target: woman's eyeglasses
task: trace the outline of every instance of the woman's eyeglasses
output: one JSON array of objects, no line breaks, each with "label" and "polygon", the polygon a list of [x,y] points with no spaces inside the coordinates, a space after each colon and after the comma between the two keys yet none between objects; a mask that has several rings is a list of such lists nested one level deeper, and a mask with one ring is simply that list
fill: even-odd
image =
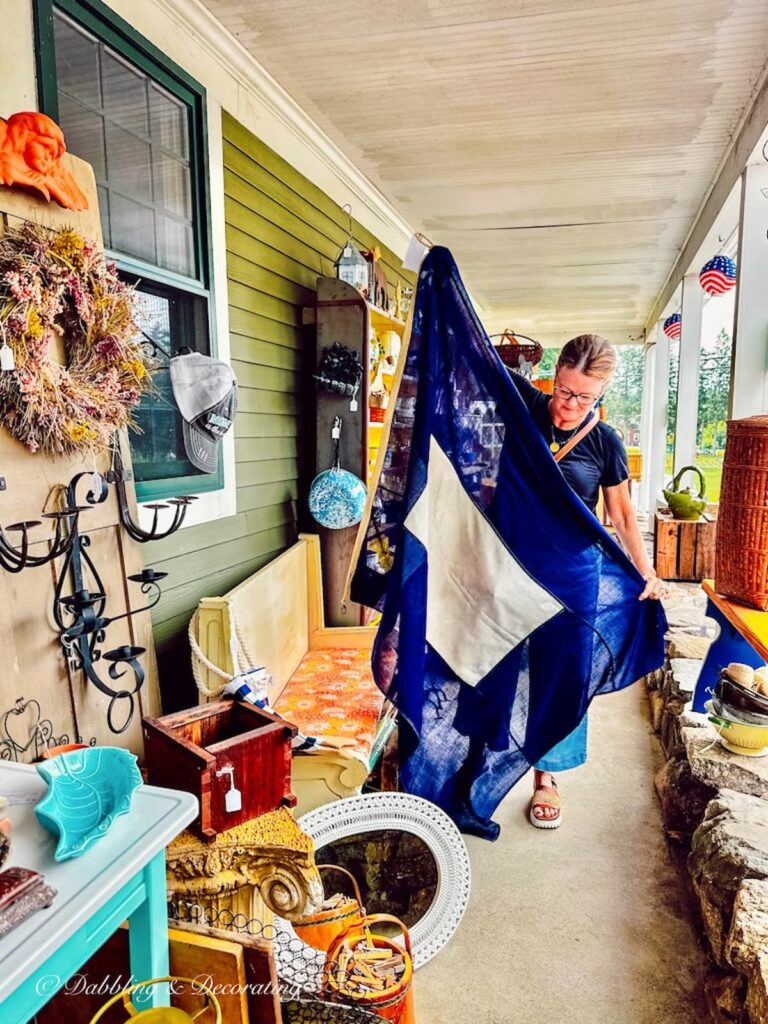
[{"label": "woman's eyeglasses", "polygon": [[553,393],[563,401],[567,402],[573,400],[575,400],[579,406],[585,407],[591,405],[601,397],[600,393],[596,395],[592,394],[576,393],[561,385],[555,384],[553,387]]}]

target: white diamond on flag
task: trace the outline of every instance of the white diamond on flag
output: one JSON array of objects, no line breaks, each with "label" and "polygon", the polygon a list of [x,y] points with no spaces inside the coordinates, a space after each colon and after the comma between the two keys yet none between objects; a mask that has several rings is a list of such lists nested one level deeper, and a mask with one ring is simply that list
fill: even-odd
[{"label": "white diamond on flag", "polygon": [[431,436],[426,486],[405,520],[405,526],[427,549],[427,641],[463,682],[475,686],[525,638],[562,610],[564,606],[525,571],[500,538],[492,525],[466,492],[452,463],[435,438]]}]

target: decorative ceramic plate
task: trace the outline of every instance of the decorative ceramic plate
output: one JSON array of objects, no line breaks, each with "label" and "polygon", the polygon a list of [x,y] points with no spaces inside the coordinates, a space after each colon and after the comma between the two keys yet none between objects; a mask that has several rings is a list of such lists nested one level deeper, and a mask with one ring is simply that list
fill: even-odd
[{"label": "decorative ceramic plate", "polygon": [[312,483],[309,496],[309,510],[314,519],[322,526],[332,529],[341,529],[358,524],[364,513],[367,494],[364,482],[347,470],[332,468],[319,474]]},{"label": "decorative ceramic plate", "polygon": [[80,856],[95,842],[107,833],[117,817],[129,811],[134,790],[143,782],[135,755],[124,749],[109,747],[94,747],[61,754],[35,766],[48,785],[48,792],[35,807],[35,813],[42,826],[58,837],[54,860],[61,861]]}]

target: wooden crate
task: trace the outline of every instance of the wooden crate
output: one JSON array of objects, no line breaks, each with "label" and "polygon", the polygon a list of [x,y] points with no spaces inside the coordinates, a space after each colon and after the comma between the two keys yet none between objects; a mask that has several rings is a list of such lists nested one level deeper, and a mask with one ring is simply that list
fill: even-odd
[{"label": "wooden crate", "polygon": [[715,554],[716,516],[711,512],[706,512],[696,521],[676,520],[668,510],[660,508],[655,517],[654,546],[654,566],[659,577],[666,580],[699,581],[705,578],[711,578],[714,572]]},{"label": "wooden crate", "polygon": [[[250,704],[227,700],[207,704],[156,719],[146,717],[143,721],[148,783],[192,792],[200,801],[200,814],[190,828],[204,839],[211,840],[219,833],[281,806],[295,806],[296,798],[291,789],[291,740],[298,730],[284,720]],[[241,792],[242,808],[236,811],[226,811],[226,795],[231,786],[229,773],[217,775],[226,767],[234,768],[234,786]]]}]

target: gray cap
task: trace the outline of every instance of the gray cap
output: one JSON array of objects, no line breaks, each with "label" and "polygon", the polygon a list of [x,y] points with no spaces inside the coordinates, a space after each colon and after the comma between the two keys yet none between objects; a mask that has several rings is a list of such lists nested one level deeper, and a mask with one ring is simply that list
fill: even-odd
[{"label": "gray cap", "polygon": [[222,361],[197,353],[174,356],[170,361],[170,376],[175,401],[183,419],[183,435],[187,456],[194,466],[203,472],[212,473],[217,470],[219,439],[232,427],[237,409],[237,381],[231,367]]}]

